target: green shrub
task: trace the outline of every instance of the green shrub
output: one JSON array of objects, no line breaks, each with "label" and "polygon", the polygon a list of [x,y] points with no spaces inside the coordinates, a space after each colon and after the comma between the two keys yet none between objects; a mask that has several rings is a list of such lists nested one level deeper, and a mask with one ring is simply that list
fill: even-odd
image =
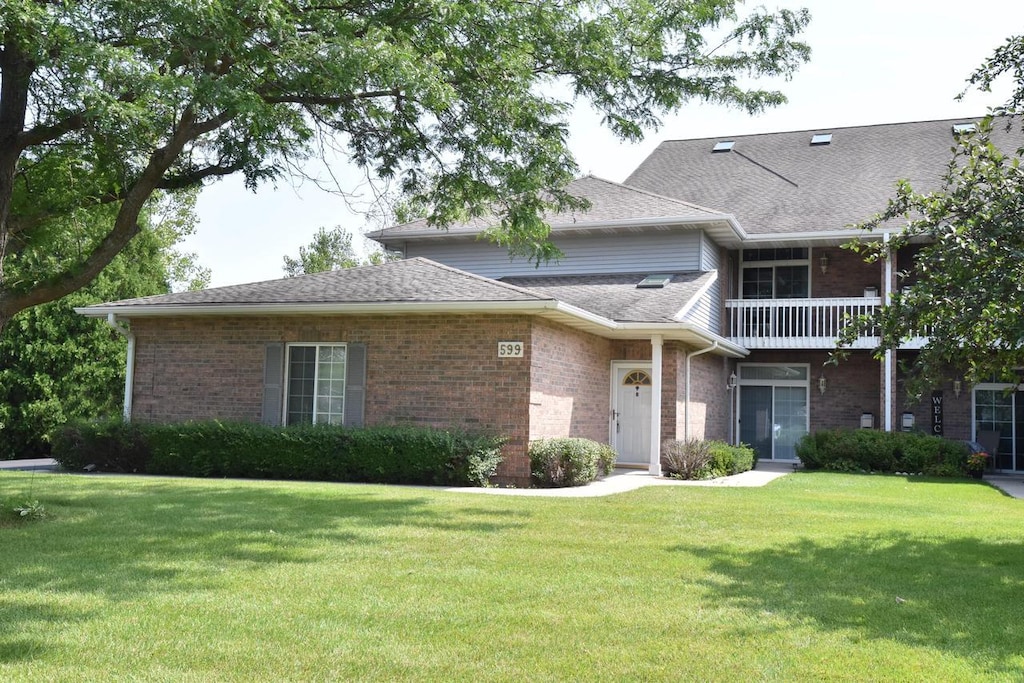
[{"label": "green shrub", "polygon": [[592,482],[600,475],[610,474],[614,467],[616,453],[609,445],[582,438],[552,438],[533,441],[529,447],[529,455],[533,479],[538,485],[552,487],[580,486]]},{"label": "green shrub", "polygon": [[137,425],[117,419],[70,423],[58,427],[50,436],[53,456],[65,470],[80,471],[86,468],[109,472],[131,473],[147,471],[151,451],[142,429]]},{"label": "green shrub", "polygon": [[226,477],[342,481],[439,485],[485,485],[501,461],[502,438],[433,428],[384,426],[355,429],[320,425],[280,428],[255,424],[212,421],[171,424],[78,423],[64,427],[54,439],[54,456],[66,469],[78,469],[92,463],[101,471],[130,472],[201,477]]},{"label": "green shrub", "polygon": [[735,446],[719,441],[707,441],[711,458],[709,465],[709,475],[713,478],[735,475],[752,469],[755,461],[755,454],[752,448],[744,444]]},{"label": "green shrub", "polygon": [[689,480],[708,477],[707,472],[712,461],[711,449],[708,442],[698,439],[689,439],[687,440],[665,440],[662,444],[661,456],[663,469],[666,475],[676,478]]},{"label": "green shrub", "polygon": [[721,441],[691,439],[686,441],[676,440],[665,440],[662,445],[662,466],[666,475],[682,479],[705,479],[729,476],[753,469],[755,457],[753,449],[746,445],[733,446]]},{"label": "green shrub", "polygon": [[936,476],[965,476],[967,447],[962,443],[920,433],[906,432],[886,432],[864,429],[835,429],[821,431],[806,435],[797,443],[796,452],[805,468],[847,472],[921,473]]}]

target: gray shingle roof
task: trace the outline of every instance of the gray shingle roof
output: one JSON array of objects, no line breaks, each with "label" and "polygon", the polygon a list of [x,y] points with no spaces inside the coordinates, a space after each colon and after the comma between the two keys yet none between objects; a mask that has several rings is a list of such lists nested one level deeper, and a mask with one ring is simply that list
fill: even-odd
[{"label": "gray shingle roof", "polygon": [[473,304],[497,302],[563,302],[609,319],[621,322],[675,322],[674,317],[710,280],[712,274],[691,273],[677,274],[664,289],[637,289],[636,285],[646,274],[510,278],[503,281],[492,280],[443,265],[424,258],[412,258],[383,264],[261,282],[124,300],[87,307],[81,310],[102,309],[101,314],[127,309],[130,315],[146,312],[159,313],[161,308],[187,315],[191,306],[200,313],[212,313],[222,307],[236,312],[239,307],[284,305],[288,312],[301,312],[304,305],[335,304]]},{"label": "gray shingle roof", "polygon": [[[716,211],[676,198],[667,197],[648,190],[636,188],[591,176],[586,176],[575,180],[565,189],[574,196],[587,199],[592,205],[586,212],[570,212],[544,216],[553,231],[597,223],[610,223],[643,219],[692,219],[725,220],[726,216]],[[384,229],[369,236],[375,239],[393,239],[410,235],[422,234],[443,236],[444,232],[428,226],[425,219]],[[449,227],[447,234],[475,234],[498,222],[481,218],[470,222]]]},{"label": "gray shingle roof", "polygon": [[549,297],[446,266],[424,258],[415,258],[382,264],[261,282],[124,300],[102,305],[106,307],[214,305],[341,303],[444,302],[540,301]]},{"label": "gray shingle roof", "polygon": [[[753,235],[840,230],[884,210],[898,180],[907,178],[918,192],[937,189],[955,143],[951,125],[973,119],[946,120],[840,128],[824,128],[802,131],[663,142],[628,178],[625,184],[708,206],[733,214],[747,233]],[[992,134],[992,142],[1008,153],[1024,145],[1024,139],[1018,126],[1009,134],[998,121]],[[833,133],[831,144],[810,146],[810,138],[814,133]],[[712,153],[714,144],[725,139],[736,142],[731,152]]]},{"label": "gray shingle roof", "polygon": [[631,274],[537,277],[504,277],[503,281],[558,300],[618,322],[675,322],[678,314],[703,288],[711,283],[714,277],[714,273],[675,273],[671,282],[662,288],[637,288],[637,284],[650,273]]}]

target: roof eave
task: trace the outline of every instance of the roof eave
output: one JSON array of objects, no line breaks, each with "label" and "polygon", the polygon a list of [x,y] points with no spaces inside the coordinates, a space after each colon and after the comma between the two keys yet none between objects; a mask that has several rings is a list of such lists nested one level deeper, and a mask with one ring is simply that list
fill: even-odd
[{"label": "roof eave", "polygon": [[460,313],[534,313],[553,308],[557,303],[553,298],[521,301],[466,301],[444,302],[405,301],[393,302],[301,303],[197,304],[148,304],[108,306],[102,305],[74,308],[75,312],[88,317],[105,317],[110,314],[126,318],[192,316],[310,315],[353,314]]},{"label": "roof eave", "polygon": [[[645,227],[662,226],[687,226],[712,223],[722,223],[727,225],[734,234],[737,240],[741,241],[749,237],[732,214],[709,213],[705,216],[673,216],[593,221],[584,221],[568,225],[552,225],[552,234],[561,234],[601,229],[619,228],[626,230]],[[483,230],[475,231],[470,230],[455,232],[448,231],[438,228],[428,229],[389,234],[384,230],[366,236],[383,244],[412,240],[435,239],[449,239],[455,237],[464,237],[471,238],[479,236]]]}]

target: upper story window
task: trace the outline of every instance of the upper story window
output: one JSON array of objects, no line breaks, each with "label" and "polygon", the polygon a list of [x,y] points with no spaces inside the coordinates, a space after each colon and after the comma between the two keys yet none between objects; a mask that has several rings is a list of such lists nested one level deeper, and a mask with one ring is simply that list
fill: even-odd
[{"label": "upper story window", "polygon": [[741,268],[741,287],[743,299],[779,299],[808,298],[810,289],[810,272],[807,248],[784,248],[778,249],[766,248],[764,249],[746,249],[742,251],[743,260]]}]

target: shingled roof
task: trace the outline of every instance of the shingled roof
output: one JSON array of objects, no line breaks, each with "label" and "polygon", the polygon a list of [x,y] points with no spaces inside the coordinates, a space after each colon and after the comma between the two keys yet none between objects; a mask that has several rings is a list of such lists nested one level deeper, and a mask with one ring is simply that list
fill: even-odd
[{"label": "shingled roof", "polygon": [[[684,200],[660,195],[653,191],[636,188],[589,175],[572,181],[566,189],[571,195],[588,200],[592,206],[585,211],[571,211],[558,214],[549,214],[544,217],[551,227],[553,232],[596,225],[603,225],[642,220],[673,222],[728,221],[730,216]],[[450,226],[446,232],[428,225],[427,220],[423,219],[384,229],[368,236],[374,239],[384,241],[415,236],[441,237],[454,234],[475,235],[498,221],[481,218],[466,223]]]},{"label": "shingled roof", "polygon": [[398,315],[426,313],[443,314],[515,314],[538,315],[606,337],[634,338],[648,333],[698,344],[714,343],[719,353],[740,357],[748,351],[693,323],[672,318],[694,297],[704,282],[699,274],[684,275],[664,292],[653,290],[636,290],[637,276],[625,276],[621,283],[613,277],[604,282],[595,282],[594,296],[586,295],[579,278],[561,283],[539,281],[537,290],[472,274],[422,258],[413,258],[376,265],[255,283],[123,300],[74,309],[85,316],[129,319],[142,317],[244,315],[336,315],[369,314]]},{"label": "shingled roof", "polygon": [[[841,128],[824,128],[791,132],[665,141],[628,178],[625,184],[732,213],[746,232],[753,237],[787,233],[834,231],[867,219],[885,209],[899,179],[908,179],[918,192],[937,189],[955,144],[953,125],[978,119],[952,119]],[[1010,133],[997,121],[991,140],[1004,151],[1011,152],[1024,145],[1019,126]],[[832,134],[829,144],[810,144],[813,134]],[[734,143],[730,151],[713,152],[715,144],[726,140]]]},{"label": "shingled roof", "polygon": [[172,307],[183,310],[195,307],[288,304],[395,303],[399,302],[432,303],[540,301],[550,297],[453,268],[422,258],[413,258],[388,263],[260,282],[123,300],[87,308],[151,308]]},{"label": "shingled roof", "polygon": [[637,286],[648,274],[633,274],[502,278],[503,281],[558,300],[618,322],[675,322],[681,319],[682,314],[715,279],[715,273],[676,273],[664,287],[654,288],[638,288]]}]

